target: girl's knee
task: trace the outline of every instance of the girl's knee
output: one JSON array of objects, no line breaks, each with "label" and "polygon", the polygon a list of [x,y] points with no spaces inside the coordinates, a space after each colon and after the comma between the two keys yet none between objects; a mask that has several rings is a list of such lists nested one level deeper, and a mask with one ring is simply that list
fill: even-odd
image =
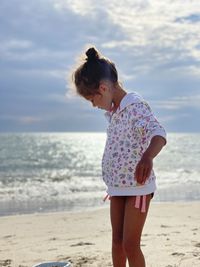
[{"label": "girl's knee", "polygon": [[115,247],[123,247],[123,238],[120,236],[115,236],[113,235],[112,241],[112,245]]},{"label": "girl's knee", "polygon": [[131,257],[132,256],[140,252],[141,251],[140,246],[140,242],[133,242],[133,240],[126,240],[124,241],[123,242],[123,247],[125,252],[128,258],[130,254]]}]

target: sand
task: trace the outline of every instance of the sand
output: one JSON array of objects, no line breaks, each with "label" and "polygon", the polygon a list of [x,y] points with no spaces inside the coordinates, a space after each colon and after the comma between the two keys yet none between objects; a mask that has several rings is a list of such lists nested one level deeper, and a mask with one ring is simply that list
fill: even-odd
[{"label": "sand", "polygon": [[[45,261],[64,261],[68,260],[72,262],[74,266],[99,266],[103,267],[112,266],[111,255],[111,230],[109,214],[109,208],[107,207],[101,209],[74,213],[64,212],[10,216],[0,217],[0,266],[6,266],[27,267]],[[170,267],[181,266],[189,267],[200,266],[200,202],[166,203],[160,203],[152,202],[147,220],[144,229],[142,239],[142,247],[145,255],[147,267]]]}]

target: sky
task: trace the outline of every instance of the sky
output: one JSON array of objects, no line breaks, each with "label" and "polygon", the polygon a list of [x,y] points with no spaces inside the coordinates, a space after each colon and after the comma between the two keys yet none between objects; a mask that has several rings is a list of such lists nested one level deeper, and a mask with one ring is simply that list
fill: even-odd
[{"label": "sky", "polygon": [[104,111],[92,107],[91,103],[76,95],[70,81],[71,74],[77,64],[82,62],[80,58],[88,47],[95,46],[105,56],[115,62],[118,72],[120,81],[127,92],[138,92],[149,102],[156,116],[168,132],[200,132],[200,1],[196,0],[139,0],[103,0],[99,1],[85,0],[0,0],[0,132],[66,132],[87,131],[104,132],[107,126],[107,122],[104,116]]}]

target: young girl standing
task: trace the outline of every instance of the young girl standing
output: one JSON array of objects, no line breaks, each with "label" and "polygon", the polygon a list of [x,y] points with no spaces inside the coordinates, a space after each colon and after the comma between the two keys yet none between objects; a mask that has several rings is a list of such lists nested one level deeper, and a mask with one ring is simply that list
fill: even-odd
[{"label": "young girl standing", "polygon": [[135,93],[127,93],[118,82],[118,76],[116,68],[113,62],[106,58],[100,55],[96,49],[92,47],[85,52],[87,57],[84,63],[79,66],[74,73],[73,78],[78,94],[91,102],[93,106],[106,110],[105,115],[109,122],[107,133],[107,139],[102,161],[102,171],[103,179],[107,186],[107,191],[110,201],[110,213],[112,229],[112,258],[114,267],[125,267],[127,258],[130,267],[145,267],[145,260],[140,245],[141,235],[148,211],[150,202],[156,188],[154,172],[152,168],[153,164],[153,160],[158,154],[166,143],[166,135],[165,131],[153,114],[151,109],[146,101],[139,95]]}]

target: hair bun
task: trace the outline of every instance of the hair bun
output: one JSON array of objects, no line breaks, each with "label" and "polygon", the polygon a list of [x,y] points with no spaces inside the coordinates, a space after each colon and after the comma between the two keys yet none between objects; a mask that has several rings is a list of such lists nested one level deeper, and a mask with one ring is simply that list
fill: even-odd
[{"label": "hair bun", "polygon": [[91,48],[90,48],[86,51],[87,59],[85,60],[90,61],[94,61],[99,59],[99,55],[97,50],[93,47]]}]

